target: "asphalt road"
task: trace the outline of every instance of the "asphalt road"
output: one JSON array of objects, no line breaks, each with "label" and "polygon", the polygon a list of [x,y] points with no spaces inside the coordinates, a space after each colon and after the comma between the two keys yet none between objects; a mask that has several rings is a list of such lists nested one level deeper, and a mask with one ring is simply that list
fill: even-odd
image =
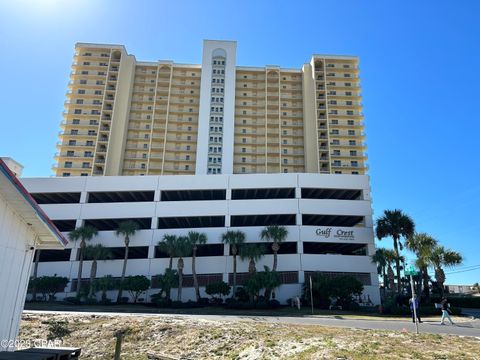
[{"label": "asphalt road", "polygon": [[[47,311],[25,310],[24,314],[56,314],[89,315],[120,317],[145,317],[199,319],[217,321],[238,321],[276,323],[280,323],[304,325],[316,325],[334,327],[339,327],[361,329],[384,330],[411,332],[415,332],[415,325],[410,321],[397,320],[359,319],[355,319],[345,318],[341,316],[289,317],[251,316],[223,315],[197,315],[175,314],[118,313],[104,312],[80,312],[58,311]],[[426,321],[418,325],[420,333],[443,334],[452,335],[480,337],[480,319],[462,318],[453,326],[446,322],[447,325],[441,325],[439,321]]]}]

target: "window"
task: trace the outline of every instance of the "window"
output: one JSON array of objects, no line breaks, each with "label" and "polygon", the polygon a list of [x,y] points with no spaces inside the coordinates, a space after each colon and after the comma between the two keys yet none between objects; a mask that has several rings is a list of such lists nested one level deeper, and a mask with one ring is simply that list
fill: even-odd
[{"label": "window", "polygon": [[70,135],[77,135],[78,134],[78,130],[74,129],[73,128],[70,132]]},{"label": "window", "polygon": [[78,94],[85,94],[85,90],[81,89],[79,89],[78,92]]},{"label": "window", "polygon": [[98,122],[95,120],[89,120],[89,125],[98,125]]},{"label": "window", "polygon": [[70,175],[70,173],[67,173],[66,172],[62,173],[62,176],[65,177],[69,177]]},{"label": "window", "polygon": [[72,162],[65,162],[64,165],[65,168],[72,168]]},{"label": "window", "polygon": [[74,109],[74,114],[82,114],[82,110],[80,109]]},{"label": "window", "polygon": [[338,124],[338,120],[336,119],[332,119],[331,122],[331,124],[336,125]]},{"label": "window", "polygon": [[283,163],[285,164],[288,164],[288,159],[283,159]]},{"label": "window", "polygon": [[87,84],[87,80],[82,79],[81,81],[80,79],[80,84]]},{"label": "window", "polygon": [[357,156],[357,151],[355,150],[351,150],[350,152],[350,156]]},{"label": "window", "polygon": [[83,162],[82,164],[82,168],[89,168],[90,167],[90,163],[88,162]]},{"label": "window", "polygon": [[93,146],[93,141],[89,140],[90,141],[86,141],[86,146]]},{"label": "window", "polygon": [[353,102],[351,101],[346,101],[346,105],[353,105]]},{"label": "window", "polygon": [[336,166],[341,166],[341,161],[339,160],[334,160],[333,165]]},{"label": "window", "polygon": [[95,90],[94,94],[97,95],[102,95],[102,91],[100,90]]},{"label": "window", "polygon": [[246,168],[244,167],[242,167],[241,170],[242,173],[245,173],[246,172]]},{"label": "window", "polygon": [[66,156],[73,157],[74,155],[74,151],[67,151],[67,152]]},{"label": "window", "polygon": [[332,141],[332,145],[339,145],[340,143],[338,139],[333,139]]},{"label": "window", "polygon": [[347,123],[349,125],[354,125],[354,120],[348,120]]},{"label": "window", "polygon": [[96,134],[95,130],[88,130],[88,135],[92,136],[95,135],[96,135]]},{"label": "window", "polygon": [[348,135],[355,135],[355,130],[348,130]]},{"label": "window", "polygon": [[73,119],[72,122],[72,124],[80,124],[80,120],[78,119]]},{"label": "window", "polygon": [[348,96],[352,96],[352,92],[345,92],[345,95]]},{"label": "window", "polygon": [[332,129],[331,134],[336,135],[340,134],[339,133],[339,130],[337,129]]},{"label": "window", "polygon": [[189,170],[189,165],[185,165],[185,170]]},{"label": "window", "polygon": [[351,161],[351,166],[354,167],[358,167],[358,162],[356,161]]},{"label": "window", "polygon": [[354,112],[351,110],[347,110],[347,115],[354,115]]},{"label": "window", "polygon": [[354,140],[349,140],[349,145],[354,146],[356,145],[356,141]]},{"label": "window", "polygon": [[246,148],[242,148],[241,152],[245,153],[246,152]]},{"label": "window", "polygon": [[333,150],[333,155],[338,156],[342,155],[341,154],[340,150]]}]

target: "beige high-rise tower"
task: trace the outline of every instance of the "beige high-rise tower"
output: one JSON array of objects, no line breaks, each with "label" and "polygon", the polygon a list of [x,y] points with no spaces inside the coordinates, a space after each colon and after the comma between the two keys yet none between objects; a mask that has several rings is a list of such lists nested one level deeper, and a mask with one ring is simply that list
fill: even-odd
[{"label": "beige high-rise tower", "polygon": [[245,67],[236,65],[236,43],[231,41],[215,41],[205,40],[201,65],[179,64],[171,61],[141,62],[128,54],[123,46],[79,43],[76,47],[68,93],[54,170],[57,176],[209,174],[252,173],[289,173],[364,174],[367,170],[363,129],[363,120],[357,58],[348,56],[315,55],[300,69],[285,69],[277,66]]}]

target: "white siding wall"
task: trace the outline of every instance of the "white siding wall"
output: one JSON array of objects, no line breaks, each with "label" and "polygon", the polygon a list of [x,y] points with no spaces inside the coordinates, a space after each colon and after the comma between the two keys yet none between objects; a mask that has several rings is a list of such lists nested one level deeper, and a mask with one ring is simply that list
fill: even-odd
[{"label": "white siding wall", "polygon": [[[13,341],[16,337],[18,330],[21,315],[24,305],[25,298],[32,261],[34,251],[29,248],[33,246],[35,235],[22,220],[7,204],[7,203],[0,195],[0,309],[0,339]],[[5,348],[0,346],[0,351],[13,350],[13,348]]]}]

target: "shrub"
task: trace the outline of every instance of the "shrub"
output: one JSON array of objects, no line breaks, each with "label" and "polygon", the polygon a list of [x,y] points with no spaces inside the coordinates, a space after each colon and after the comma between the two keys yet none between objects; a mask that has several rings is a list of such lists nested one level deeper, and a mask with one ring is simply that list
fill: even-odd
[{"label": "shrub", "polygon": [[276,309],[280,307],[280,302],[278,300],[272,299],[267,302],[268,307],[272,309]]},{"label": "shrub", "polygon": [[48,323],[48,329],[47,340],[51,341],[57,339],[61,340],[65,337],[71,334],[72,331],[68,328],[68,322],[66,321],[62,321],[50,320]]},{"label": "shrub", "polygon": [[46,301],[48,296],[48,301],[54,301],[56,293],[64,290],[69,281],[67,277],[58,277],[56,275],[52,276],[44,276],[35,278],[30,280],[31,288],[35,287],[37,291],[41,293],[44,301]]},{"label": "shrub", "polygon": [[80,298],[79,300],[77,297],[65,297],[63,301],[69,304],[72,304],[77,305],[81,304]]},{"label": "shrub", "polygon": [[[201,306],[205,306],[209,304],[209,299],[207,298],[199,298],[198,302],[196,303]],[[222,299],[217,299],[220,301],[220,305],[223,302]]]},{"label": "shrub", "polygon": [[[333,278],[328,277],[320,273],[314,273],[312,276],[312,289],[314,306],[320,308],[328,308],[331,302],[330,298],[337,298],[337,304],[347,309],[353,309],[357,308],[355,305],[354,296],[357,296],[361,294],[363,290],[363,284],[355,278],[351,276],[341,276]],[[309,282],[306,282],[304,286],[304,300],[308,303],[310,303],[310,287]]]},{"label": "shrub", "polygon": [[151,299],[152,303],[159,307],[169,307],[172,305],[172,301],[170,299],[162,297],[162,293],[159,293],[151,295]]},{"label": "shrub", "polygon": [[[212,300],[218,302],[219,299],[221,304],[223,302],[222,301],[221,297],[229,295],[231,288],[232,287],[225,282],[221,281],[219,282],[215,282],[207,284],[206,287],[205,291],[208,295],[212,296]],[[218,299],[217,297],[216,299],[215,295],[219,295]]]},{"label": "shrub", "polygon": [[111,275],[107,275],[102,278],[95,279],[92,284],[93,288],[95,292],[101,291],[102,293],[101,297],[101,301],[105,303],[109,303],[112,301],[106,301],[110,299],[108,299],[106,293],[108,291],[113,290],[117,288],[117,282]]},{"label": "shrub", "polygon": [[122,288],[130,293],[133,298],[135,304],[138,300],[139,296],[149,289],[151,281],[145,276],[138,275],[136,276],[129,276],[125,278],[122,284]]},{"label": "shrub", "polygon": [[235,298],[238,299],[239,302],[248,302],[249,300],[249,296],[245,288],[243,287],[237,287],[236,289]]},{"label": "shrub", "polygon": [[[448,296],[447,298],[452,307],[477,308],[480,308],[480,297],[462,296]],[[441,297],[432,297],[431,296],[430,301],[431,304],[438,303],[441,301]]]}]

